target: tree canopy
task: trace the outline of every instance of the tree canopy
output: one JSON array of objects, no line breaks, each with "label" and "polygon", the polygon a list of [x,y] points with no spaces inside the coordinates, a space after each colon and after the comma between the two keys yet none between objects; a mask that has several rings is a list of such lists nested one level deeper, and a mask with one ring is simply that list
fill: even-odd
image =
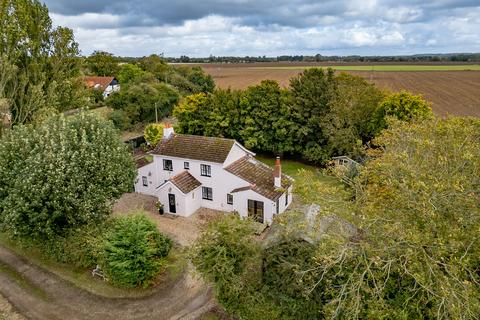
[{"label": "tree canopy", "polygon": [[110,212],[112,201],[131,189],[136,174],[133,160],[111,123],[91,114],[82,113],[71,117],[55,116],[38,125],[17,126],[6,134],[0,141],[0,225],[18,235],[42,238],[50,238],[68,231],[70,228],[97,221],[102,221]]},{"label": "tree canopy", "polygon": [[184,133],[233,138],[239,140],[247,147],[258,151],[299,156],[314,163],[325,164],[333,155],[346,155],[360,159],[364,150],[363,145],[372,139],[381,130],[377,128],[376,118],[380,103],[386,94],[361,78],[344,74],[335,77],[333,71],[311,68],[292,79],[289,88],[281,88],[276,81],[267,80],[243,90],[217,89],[212,93],[203,93],[186,97],[173,111],[178,120],[178,131]]},{"label": "tree canopy", "polygon": [[120,70],[119,61],[113,54],[103,51],[94,51],[86,60],[86,64],[91,74],[99,76],[110,76],[117,77]]},{"label": "tree canopy", "polygon": [[35,119],[39,114],[62,111],[83,106],[88,102],[80,76],[78,44],[75,42],[72,30],[62,27],[53,28],[47,7],[38,0],[2,0],[0,8],[0,29],[2,33],[0,40],[0,65],[4,68],[14,68],[15,76],[9,78],[1,88],[0,97],[4,98],[12,117],[13,124],[27,123]]}]

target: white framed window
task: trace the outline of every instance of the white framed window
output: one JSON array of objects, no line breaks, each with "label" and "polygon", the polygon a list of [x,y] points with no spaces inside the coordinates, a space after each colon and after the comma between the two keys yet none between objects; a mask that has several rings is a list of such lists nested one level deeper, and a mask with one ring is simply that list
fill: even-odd
[{"label": "white framed window", "polygon": [[189,170],[190,169],[189,162],[184,162],[184,169]]},{"label": "white framed window", "polygon": [[231,194],[227,194],[227,204],[231,204],[229,205],[233,204],[233,195]]},{"label": "white framed window", "polygon": [[211,166],[209,165],[201,164],[200,166],[201,172],[201,176],[211,177]]},{"label": "white framed window", "polygon": [[202,187],[202,199],[208,200],[212,201],[213,199],[213,193],[212,188],[208,187]]},{"label": "white framed window", "polygon": [[285,193],[285,206],[289,205],[288,204],[288,196],[289,198],[288,188]]},{"label": "white framed window", "polygon": [[147,176],[142,176],[142,182],[143,186],[147,187],[148,185],[148,181]]},{"label": "white framed window", "polygon": [[172,160],[164,159],[163,162],[163,169],[167,171],[173,171],[173,165]]}]

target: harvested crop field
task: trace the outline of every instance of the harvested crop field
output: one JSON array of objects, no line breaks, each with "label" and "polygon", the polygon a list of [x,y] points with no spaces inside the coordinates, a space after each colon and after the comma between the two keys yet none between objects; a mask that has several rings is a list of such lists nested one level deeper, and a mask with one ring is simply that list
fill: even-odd
[{"label": "harvested crop field", "polygon": [[[357,63],[342,64],[336,64],[338,70],[361,76],[380,87],[393,91],[404,89],[417,94],[421,94],[432,103],[432,107],[436,114],[443,116],[449,114],[465,116],[475,116],[480,117],[480,69],[478,65],[471,65],[447,63],[443,64],[396,64],[382,64],[368,65]],[[319,64],[305,63],[251,63],[249,64],[202,64],[203,69],[213,76],[218,86],[224,88],[230,87],[237,89],[245,88],[266,79],[276,80],[283,86],[288,86],[289,79],[309,67],[320,66],[324,67],[328,65],[324,63]],[[468,68],[472,71],[460,71]],[[368,68],[371,71],[360,71]]]}]

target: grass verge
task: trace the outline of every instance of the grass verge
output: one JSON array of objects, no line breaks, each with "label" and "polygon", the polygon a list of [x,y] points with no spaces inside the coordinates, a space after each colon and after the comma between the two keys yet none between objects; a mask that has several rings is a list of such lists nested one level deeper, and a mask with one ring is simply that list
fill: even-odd
[{"label": "grass verge", "polygon": [[[29,262],[58,276],[64,280],[79,288],[87,291],[96,295],[103,296],[109,298],[136,298],[148,296],[166,287],[178,279],[186,269],[187,261],[182,249],[178,247],[174,247],[166,259],[165,267],[164,271],[159,274],[152,287],[146,289],[140,288],[135,288],[131,289],[115,287],[108,282],[97,277],[93,277],[90,269],[78,268],[71,265],[60,263],[55,261],[41,253],[38,248],[25,246],[11,239],[5,233],[0,233],[0,244],[21,256]],[[8,272],[16,282],[20,280],[13,269],[9,271],[0,262],[0,272]]]}]

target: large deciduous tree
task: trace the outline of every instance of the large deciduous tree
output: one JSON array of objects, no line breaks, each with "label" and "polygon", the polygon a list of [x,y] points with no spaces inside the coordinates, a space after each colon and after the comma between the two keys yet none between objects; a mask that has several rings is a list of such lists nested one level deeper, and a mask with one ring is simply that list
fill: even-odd
[{"label": "large deciduous tree", "polygon": [[247,148],[272,152],[276,155],[295,151],[295,138],[292,133],[296,128],[295,124],[292,120],[291,109],[288,103],[288,91],[281,89],[279,85],[276,81],[267,80],[262,82],[258,85],[249,87],[243,94],[239,105],[244,124],[240,132],[241,139]]},{"label": "large deciduous tree", "polygon": [[336,84],[333,70],[329,69],[325,71],[318,68],[306,69],[300,76],[291,79],[290,84],[292,100],[292,112],[298,128],[296,132],[297,146],[300,147],[298,151],[302,153],[305,158],[313,162],[322,163],[329,159],[331,155],[331,150],[327,142],[327,137],[323,128],[323,123],[330,111],[330,105],[336,94]]},{"label": "large deciduous tree", "polygon": [[119,63],[116,57],[113,56],[113,54],[103,51],[94,51],[86,60],[87,66],[91,74],[99,76],[113,76],[113,77],[117,76],[120,69]]},{"label": "large deciduous tree", "polygon": [[336,93],[335,97],[330,104],[330,110],[321,125],[328,139],[328,143],[334,155],[346,155],[356,159],[361,158],[364,150],[364,144],[370,141],[381,128],[377,127],[376,117],[380,103],[385,96],[384,92],[360,77],[342,73],[335,78],[336,84]]},{"label": "large deciduous tree", "polygon": [[61,116],[53,117],[38,125],[21,125],[8,132],[0,141],[0,223],[2,227],[18,235],[35,237],[44,239],[63,234],[73,227],[103,220],[110,212],[112,201],[132,188],[135,175],[135,169],[132,158],[119,138],[116,131],[110,123],[96,116],[82,113],[68,118]]},{"label": "large deciduous tree", "polygon": [[415,95],[403,90],[398,93],[392,94],[386,97],[380,104],[374,120],[376,121],[375,126],[376,131],[375,134],[378,135],[381,131],[383,129],[388,127],[388,118],[393,118],[407,122],[423,119],[428,119],[433,117],[433,112],[428,101],[427,101],[420,95]]},{"label": "large deciduous tree", "polygon": [[348,217],[364,232],[359,236],[341,245],[323,246],[317,253],[318,268],[313,269],[318,281],[335,281],[337,277],[349,279],[337,286],[333,293],[334,298],[326,308],[331,316],[343,318],[376,318],[380,316],[392,319],[475,319],[480,313],[480,278],[479,269],[480,257],[478,232],[480,225],[480,123],[477,119],[465,118],[451,118],[444,120],[430,120],[408,123],[395,121],[376,142],[384,150],[380,157],[367,163],[359,178],[357,188],[357,215]]},{"label": "large deciduous tree", "polygon": [[71,30],[63,27],[53,28],[47,7],[36,0],[1,0],[0,8],[0,64],[13,65],[16,69],[16,76],[10,79],[2,89],[1,96],[8,96],[8,107],[12,117],[13,124],[28,123],[45,110],[61,111],[82,106],[87,102],[84,87],[79,78],[80,73],[78,56],[79,51]]}]

